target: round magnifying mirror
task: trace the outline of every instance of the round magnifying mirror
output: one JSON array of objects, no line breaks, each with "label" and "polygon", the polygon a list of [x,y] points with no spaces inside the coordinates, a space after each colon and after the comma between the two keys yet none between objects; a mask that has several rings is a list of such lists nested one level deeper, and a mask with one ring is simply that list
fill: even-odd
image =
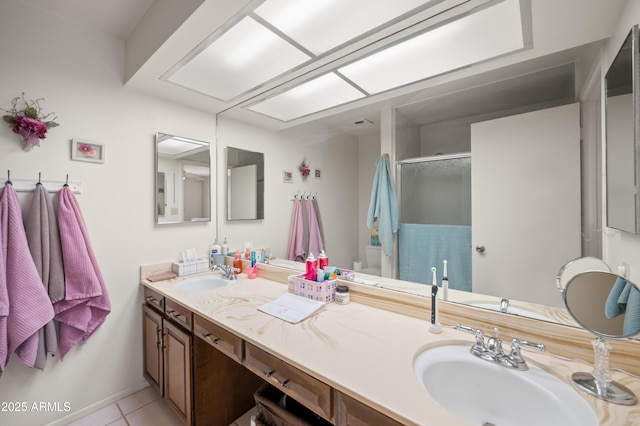
[{"label": "round magnifying mirror", "polygon": [[601,259],[594,257],[580,257],[582,258],[577,258],[570,261],[560,268],[556,276],[556,284],[559,290],[563,292],[568,282],[578,274],[590,271],[596,271],[611,272],[609,266]]},{"label": "round magnifying mirror", "polygon": [[608,362],[611,347],[605,339],[618,338],[628,338],[640,333],[640,291],[636,285],[623,277],[605,271],[590,271],[577,274],[567,282],[563,292],[564,302],[571,316],[582,326],[598,337],[594,342],[595,360],[593,373],[574,373],[572,379],[578,388],[596,397],[618,404],[633,405],[638,401],[632,391],[611,379]]}]

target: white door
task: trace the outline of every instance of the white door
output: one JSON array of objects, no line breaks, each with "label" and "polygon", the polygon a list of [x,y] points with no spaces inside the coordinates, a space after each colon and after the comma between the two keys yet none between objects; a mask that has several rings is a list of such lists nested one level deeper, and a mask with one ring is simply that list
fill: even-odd
[{"label": "white door", "polygon": [[257,164],[247,166],[237,167],[228,170],[228,220],[242,220],[257,219]]},{"label": "white door", "polygon": [[555,274],[564,263],[581,255],[580,140],[580,104],[573,104],[474,124],[471,129],[472,173],[472,262],[473,292],[553,306],[563,306],[561,295],[555,287]]}]

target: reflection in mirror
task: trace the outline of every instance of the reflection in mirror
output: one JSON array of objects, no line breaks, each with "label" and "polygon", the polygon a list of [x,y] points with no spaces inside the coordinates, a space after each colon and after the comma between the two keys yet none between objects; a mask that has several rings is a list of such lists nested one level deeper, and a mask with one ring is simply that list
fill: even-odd
[{"label": "reflection in mirror", "polygon": [[184,138],[162,133],[156,133],[156,175],[155,184],[156,223],[161,224],[193,222],[210,222],[210,196],[211,190],[210,143]]},{"label": "reflection in mirror", "polygon": [[629,34],[606,74],[606,118],[607,140],[606,147],[607,199],[607,223],[609,227],[636,234],[640,233],[640,198],[636,193],[636,188],[640,183],[640,165],[637,159],[637,154],[640,149],[638,138],[638,94],[633,92],[638,76],[633,74],[638,72],[633,65],[637,61],[638,49],[638,26],[635,26]]},{"label": "reflection in mirror", "polygon": [[595,354],[595,367],[592,373],[579,372],[572,375],[575,386],[592,395],[610,402],[632,406],[637,400],[633,393],[627,388],[611,379],[608,362],[611,347],[606,339],[630,337],[640,333],[640,290],[631,282],[624,278],[608,272],[598,271],[590,271],[577,274],[567,284],[563,292],[564,301],[568,311],[580,325],[597,336],[593,343]]},{"label": "reflection in mirror", "polygon": [[264,219],[264,154],[231,147],[227,147],[227,220],[231,221],[236,220],[257,220]]}]

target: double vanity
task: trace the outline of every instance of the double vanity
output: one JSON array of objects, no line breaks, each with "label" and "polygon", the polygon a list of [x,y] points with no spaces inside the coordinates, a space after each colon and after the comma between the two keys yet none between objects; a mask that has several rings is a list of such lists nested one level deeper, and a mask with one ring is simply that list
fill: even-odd
[{"label": "double vanity", "polygon": [[[588,347],[589,335],[580,330],[450,303],[442,303],[440,310],[443,329],[441,334],[429,333],[430,308],[426,298],[350,283],[351,303],[346,305],[328,304],[325,310],[297,324],[292,324],[258,311],[258,307],[277,298],[288,291],[286,269],[260,264],[258,278],[248,280],[243,274],[238,281],[224,281],[218,272],[199,275],[197,279],[187,277],[155,282],[145,279],[151,274],[168,269],[168,263],[141,267],[141,282],[144,287],[145,376],[162,394],[170,407],[188,424],[229,425],[254,405],[254,393],[266,382],[307,408],[319,419],[338,425],[469,425],[478,416],[487,416],[476,424],[552,424],[607,425],[640,424],[640,405],[624,406],[609,403],[575,390],[569,381],[573,372],[591,370],[592,350]],[[473,356],[470,350],[477,338],[454,328],[457,323],[484,330],[486,335],[493,335],[493,327],[500,326],[505,353],[512,337],[547,344],[547,353],[521,351],[529,367],[526,372],[510,369]],[[637,341],[618,344],[612,354],[612,365],[639,374],[627,366],[637,366]],[[640,396],[640,379],[614,370],[612,377]],[[503,401],[494,414],[487,410],[492,395]],[[496,385],[495,392],[487,392],[491,383]],[[552,396],[544,400],[545,388]]]}]

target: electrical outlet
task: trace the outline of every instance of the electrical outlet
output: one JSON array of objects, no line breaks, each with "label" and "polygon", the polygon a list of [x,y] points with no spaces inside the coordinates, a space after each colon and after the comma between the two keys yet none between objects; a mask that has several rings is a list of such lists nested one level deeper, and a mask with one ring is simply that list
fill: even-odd
[{"label": "electrical outlet", "polygon": [[618,267],[618,269],[617,274],[622,277],[624,278],[628,278],[629,270],[629,266],[626,262],[622,262]]}]

